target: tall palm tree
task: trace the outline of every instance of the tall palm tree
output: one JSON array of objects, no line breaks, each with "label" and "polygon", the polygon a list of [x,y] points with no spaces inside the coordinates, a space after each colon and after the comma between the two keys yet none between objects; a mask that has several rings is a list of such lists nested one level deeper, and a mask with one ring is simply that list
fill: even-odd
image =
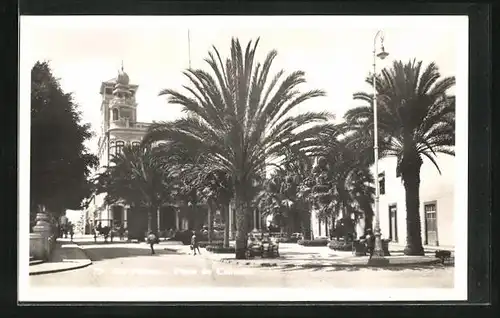
[{"label": "tall palm tree", "polygon": [[[232,39],[230,57],[224,62],[215,46],[206,61],[212,70],[212,74],[200,69],[188,69],[184,73],[190,82],[190,86],[184,86],[185,94],[171,89],[165,89],[159,94],[167,96],[170,103],[182,105],[188,116],[171,123],[158,123],[151,126],[145,141],[177,140],[191,149],[198,149],[203,153],[205,171],[223,171],[230,176],[234,194],[237,230],[236,241],[236,257],[240,259],[245,258],[247,238],[247,222],[251,213],[250,203],[257,192],[248,189],[255,189],[256,179],[262,178],[262,172],[269,163],[279,161],[283,149],[290,147],[301,149],[312,143],[316,132],[320,130],[319,126],[310,127],[310,123],[321,123],[331,116],[327,113],[316,113],[310,112],[296,116],[290,116],[290,111],[306,100],[325,95],[320,89],[301,93],[297,87],[305,82],[304,71],[295,71],[283,79],[284,70],[280,71],[269,80],[269,75],[272,63],[278,53],[273,50],[267,56],[263,64],[255,63],[255,54],[258,42],[249,42],[244,52],[238,39]],[[298,128],[304,128],[306,124],[309,128],[297,132]]]},{"label": "tall palm tree", "polygon": [[[436,158],[437,152],[454,156],[455,132],[455,97],[448,95],[448,90],[455,85],[455,77],[442,78],[436,63],[431,63],[423,70],[422,63],[412,60],[405,64],[395,60],[391,69],[384,69],[377,79],[376,86],[378,107],[379,151],[381,157],[388,156],[397,156],[397,172],[401,174],[406,193],[407,227],[407,244],[405,250],[406,255],[423,255],[419,209],[420,201],[419,197],[420,171],[424,157],[430,160],[441,174]],[[361,92],[354,94],[354,99],[367,102],[369,106],[362,106],[348,111],[345,115],[346,120],[365,145],[368,151],[373,145],[373,95]],[[371,85],[373,80],[370,75],[366,81]]]},{"label": "tall palm tree", "polygon": [[130,205],[138,207],[142,206],[148,208],[148,232],[152,230],[152,220],[153,214],[158,213],[158,209],[165,204],[172,204],[177,194],[177,181],[179,177],[179,171],[171,166],[159,156],[156,149],[151,147],[145,147],[125,146],[120,153],[113,155],[108,166],[105,171],[99,174],[96,179],[97,194],[102,193],[106,193],[105,204],[111,204],[122,201]]}]

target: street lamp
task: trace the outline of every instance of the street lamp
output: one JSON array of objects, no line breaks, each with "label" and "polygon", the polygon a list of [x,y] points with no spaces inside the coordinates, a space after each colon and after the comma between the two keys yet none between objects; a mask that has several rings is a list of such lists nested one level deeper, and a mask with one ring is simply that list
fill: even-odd
[{"label": "street lamp", "polygon": [[[377,58],[384,59],[389,55],[384,48],[384,37],[383,32],[379,30],[374,37],[373,56],[373,99],[374,131],[374,155],[375,177],[376,182],[375,183],[375,224],[374,229],[375,243],[373,255],[370,259],[369,263],[374,264],[388,264],[388,259],[384,258],[384,253],[382,245],[380,225],[379,204],[380,190],[378,164],[378,121],[376,79],[376,64]],[[377,40],[380,36],[381,47],[379,53],[377,53]]]}]

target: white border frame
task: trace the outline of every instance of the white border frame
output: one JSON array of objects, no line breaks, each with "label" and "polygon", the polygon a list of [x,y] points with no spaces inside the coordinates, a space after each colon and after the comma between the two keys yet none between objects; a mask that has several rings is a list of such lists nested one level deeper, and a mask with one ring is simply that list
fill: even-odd
[{"label": "white border frame", "polygon": [[192,288],[159,289],[145,289],[137,288],[124,290],[112,289],[87,289],[83,288],[67,289],[45,288],[37,289],[29,287],[29,233],[26,225],[29,221],[29,199],[30,117],[30,70],[32,66],[28,64],[22,53],[29,49],[29,43],[23,42],[23,25],[47,18],[44,22],[61,24],[65,22],[73,26],[110,24],[110,19],[121,20],[117,25],[127,24],[141,26],[145,17],[151,23],[168,24],[178,27],[195,23],[224,26],[235,23],[240,27],[254,27],[257,18],[259,28],[266,27],[297,28],[303,25],[333,25],[342,28],[353,24],[358,28],[384,28],[397,27],[413,19],[420,25],[432,25],[441,16],[350,16],[305,16],[277,16],[257,17],[227,16],[169,16],[167,20],[163,17],[117,16],[52,16],[48,17],[30,16],[20,16],[20,78],[19,137],[19,190],[18,194],[19,210],[18,216],[19,226],[18,250],[19,274],[18,283],[18,301],[196,301],[376,301],[467,300],[467,234],[467,200],[468,168],[468,146],[468,16],[453,16],[454,26],[462,34],[457,38],[456,111],[456,168],[455,209],[454,221],[455,227],[455,276],[454,289],[382,289],[376,290],[348,289],[316,289],[308,288],[305,294],[302,289],[280,288],[276,289],[266,288],[196,288],[195,293]]}]

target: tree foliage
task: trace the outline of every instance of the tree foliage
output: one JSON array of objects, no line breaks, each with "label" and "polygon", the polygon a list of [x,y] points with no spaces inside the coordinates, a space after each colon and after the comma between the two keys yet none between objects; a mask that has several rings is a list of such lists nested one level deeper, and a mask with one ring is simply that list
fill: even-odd
[{"label": "tree foliage", "polygon": [[178,181],[181,171],[178,166],[166,160],[160,154],[162,150],[151,147],[141,147],[126,145],[121,152],[112,156],[110,163],[95,179],[96,194],[106,193],[105,200],[105,204],[110,205],[118,202],[122,202],[131,206],[148,208],[148,232],[152,230],[151,224],[152,220],[152,214],[157,212],[158,208],[166,204],[175,204],[177,197],[181,191],[180,186]]},{"label": "tree foliage", "polygon": [[[441,172],[436,159],[436,153],[442,153],[454,156],[455,132],[455,97],[448,94],[448,90],[455,85],[455,77],[442,78],[436,63],[430,63],[424,70],[422,61],[412,60],[405,64],[401,61],[394,61],[391,69],[384,69],[378,77],[376,82],[379,140],[379,153],[381,157],[392,156],[397,158],[396,172],[401,174],[406,191],[407,229],[407,245],[405,252],[412,255],[423,255],[424,251],[422,245],[419,208],[420,204],[419,194],[420,176],[420,169],[425,157]],[[358,107],[348,111],[345,117],[356,143],[366,145],[368,149],[373,147],[373,94],[361,92],[354,94],[354,99],[362,101],[369,105]],[[371,86],[374,78],[370,76],[366,80]]]},{"label": "tree foliage", "polygon": [[30,160],[31,170],[30,178],[31,194],[30,202],[32,213],[37,205],[45,205],[49,211],[57,213],[64,213],[66,209],[78,210],[84,205],[84,200],[91,195],[92,187],[88,180],[90,173],[99,164],[96,156],[89,153],[84,144],[92,135],[89,124],[83,124],[80,113],[71,93],[65,93],[52,72],[48,62],[36,62],[31,71],[31,156]]},{"label": "tree foliage", "polygon": [[246,246],[246,224],[250,215],[250,204],[256,194],[257,179],[262,179],[266,164],[280,160],[283,149],[291,147],[300,151],[310,144],[319,127],[317,126],[296,131],[312,123],[320,123],[331,117],[328,113],[307,113],[295,116],[290,116],[290,111],[306,100],[324,95],[323,91],[317,90],[301,93],[298,86],[305,82],[304,71],[295,71],[284,77],[284,70],[277,72],[274,76],[270,75],[271,66],[277,55],[277,51],[270,51],[263,64],[255,62],[255,54],[258,42],[249,42],[244,51],[238,39],[233,39],[231,43],[230,56],[224,63],[216,47],[205,60],[213,74],[200,69],[190,69],[184,72],[190,83],[182,93],[171,89],[165,89],[159,94],[167,96],[170,103],[181,105],[188,116],[174,122],[153,124],[146,138],[146,142],[162,140],[173,140],[181,143],[190,149],[197,149],[204,154],[204,171],[222,171],[230,177],[236,203],[237,243],[237,258],[244,258],[244,250]]}]

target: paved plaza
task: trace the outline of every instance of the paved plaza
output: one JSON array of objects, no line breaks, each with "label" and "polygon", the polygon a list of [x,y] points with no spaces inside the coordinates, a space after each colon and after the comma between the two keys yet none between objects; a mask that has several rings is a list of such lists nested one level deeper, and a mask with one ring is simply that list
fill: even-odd
[{"label": "paved plaza", "polygon": [[[342,288],[378,288],[382,287],[399,288],[453,288],[454,276],[454,268],[438,265],[428,266],[404,266],[384,268],[370,268],[355,266],[335,266],[311,268],[282,266],[264,267],[255,267],[238,264],[219,262],[217,258],[234,256],[229,254],[221,256],[209,253],[202,249],[203,256],[186,254],[186,247],[180,248],[174,245],[162,244],[156,246],[157,254],[151,255],[148,244],[119,242],[108,243],[96,242],[88,240],[76,240],[78,245],[91,260],[92,264],[86,267],[69,271],[32,276],[29,277],[31,287],[104,287],[108,288],[153,287],[275,287]],[[328,254],[326,247],[321,250]],[[288,253],[293,253],[290,245]],[[285,247],[283,253],[287,253]]]}]

